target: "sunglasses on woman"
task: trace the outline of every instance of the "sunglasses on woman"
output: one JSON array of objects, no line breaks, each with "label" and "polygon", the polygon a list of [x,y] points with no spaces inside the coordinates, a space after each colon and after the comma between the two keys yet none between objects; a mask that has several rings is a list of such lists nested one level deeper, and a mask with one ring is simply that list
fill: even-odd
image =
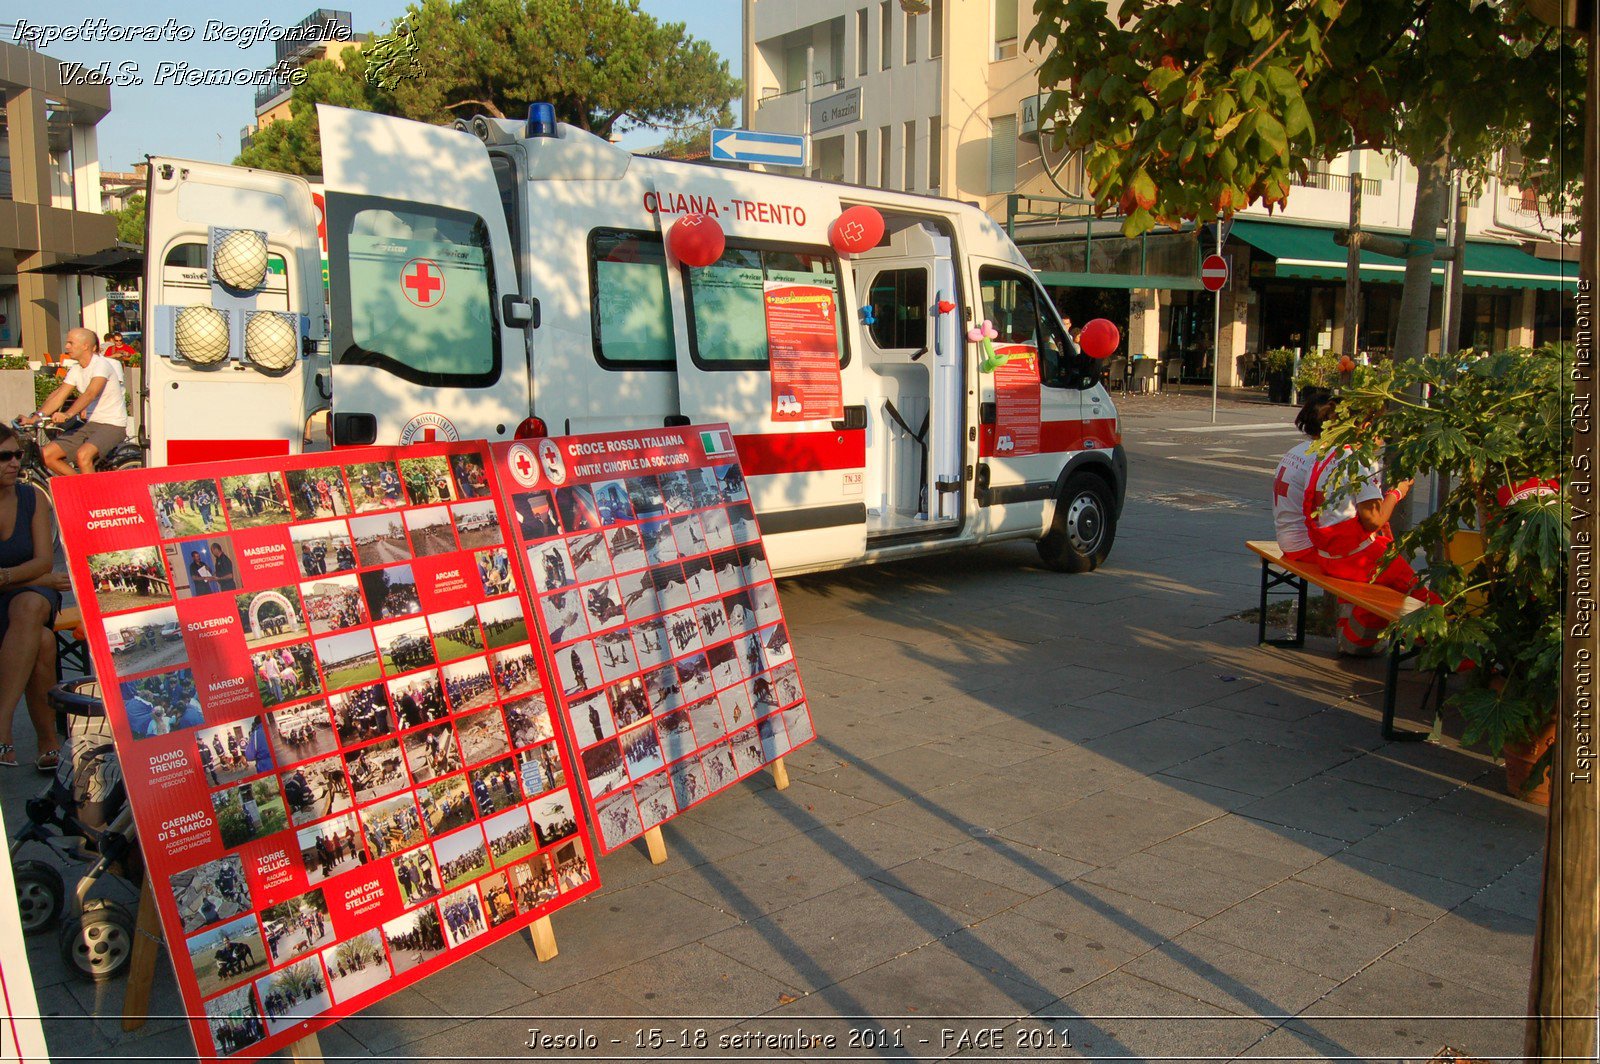
[{"label": "sunglasses on woman", "polygon": [[12,461],[20,461],[23,456],[23,451],[14,449],[12,450],[0,450],[0,465]]}]

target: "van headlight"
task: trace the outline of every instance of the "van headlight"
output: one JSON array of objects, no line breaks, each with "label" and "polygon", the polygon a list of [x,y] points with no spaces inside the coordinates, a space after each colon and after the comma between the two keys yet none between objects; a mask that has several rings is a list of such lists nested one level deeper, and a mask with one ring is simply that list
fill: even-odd
[{"label": "van headlight", "polygon": [[227,317],[224,313],[207,306],[189,306],[178,311],[175,324],[175,345],[180,358],[197,365],[213,365],[226,359],[229,355],[230,341]]}]

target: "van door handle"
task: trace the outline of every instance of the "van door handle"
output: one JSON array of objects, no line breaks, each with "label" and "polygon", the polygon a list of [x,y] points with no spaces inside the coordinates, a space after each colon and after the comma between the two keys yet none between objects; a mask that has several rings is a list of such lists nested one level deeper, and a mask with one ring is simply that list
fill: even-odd
[{"label": "van door handle", "polygon": [[685,415],[678,414],[664,416],[663,426],[667,428],[685,427],[691,425],[691,418]]},{"label": "van door handle", "polygon": [[849,405],[843,407],[843,420],[834,420],[831,425],[835,431],[840,431],[856,429],[865,429],[867,425],[866,405]]}]

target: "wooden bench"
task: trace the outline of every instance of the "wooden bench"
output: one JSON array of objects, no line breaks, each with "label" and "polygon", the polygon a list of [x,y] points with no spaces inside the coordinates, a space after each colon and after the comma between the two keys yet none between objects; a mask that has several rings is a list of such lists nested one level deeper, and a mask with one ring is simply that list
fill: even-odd
[{"label": "wooden bench", "polygon": [[[1426,604],[1388,587],[1330,577],[1316,565],[1286,560],[1276,541],[1247,541],[1246,546],[1261,559],[1261,578],[1258,641],[1261,645],[1295,648],[1304,647],[1308,588],[1312,585],[1322,588],[1340,600],[1379,616],[1391,623]],[[1402,649],[1398,641],[1391,639],[1386,679],[1381,733],[1385,739],[1399,741],[1419,741],[1429,738],[1430,733],[1397,729],[1394,725],[1400,666],[1420,651],[1417,645]],[[1291,638],[1268,639],[1266,633],[1269,590],[1286,586],[1297,593],[1296,634]],[[1440,669],[1435,684],[1435,713],[1441,709],[1445,696],[1445,673]]]},{"label": "wooden bench", "polygon": [[93,672],[86,632],[80,609],[75,606],[65,606],[58,612],[53,628],[57,651],[56,678],[59,683],[64,677],[64,667],[70,663],[82,676],[90,676]]}]

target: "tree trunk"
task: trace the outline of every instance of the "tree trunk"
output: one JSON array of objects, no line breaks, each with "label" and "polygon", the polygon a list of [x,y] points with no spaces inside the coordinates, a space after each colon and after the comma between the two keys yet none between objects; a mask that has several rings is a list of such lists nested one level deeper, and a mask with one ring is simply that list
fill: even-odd
[{"label": "tree trunk", "polygon": [[[1434,291],[1432,270],[1436,263],[1434,252],[1439,228],[1444,222],[1449,199],[1447,178],[1449,153],[1441,149],[1432,155],[1414,160],[1418,175],[1402,297],[1397,317],[1393,355],[1396,361],[1422,359],[1428,352],[1428,334]],[[1397,533],[1408,530],[1416,524],[1412,495],[1408,494],[1396,507],[1390,521]]]},{"label": "tree trunk", "polygon": [[1593,288],[1600,275],[1600,168],[1600,74],[1592,3],[1587,16],[1591,24],[1584,35],[1589,57],[1585,97],[1579,292],[1571,393],[1572,465],[1565,479],[1575,496],[1568,570],[1567,623],[1555,745],[1551,769],[1551,796],[1525,1037],[1525,1060],[1594,1059],[1597,1035],[1595,1005],[1600,986],[1600,792],[1587,754],[1595,662],[1600,652],[1593,627],[1579,611],[1594,600],[1590,576],[1600,527],[1590,495],[1593,473],[1583,472],[1576,459],[1593,455],[1596,446],[1593,419],[1575,413],[1589,410],[1595,399]]}]

